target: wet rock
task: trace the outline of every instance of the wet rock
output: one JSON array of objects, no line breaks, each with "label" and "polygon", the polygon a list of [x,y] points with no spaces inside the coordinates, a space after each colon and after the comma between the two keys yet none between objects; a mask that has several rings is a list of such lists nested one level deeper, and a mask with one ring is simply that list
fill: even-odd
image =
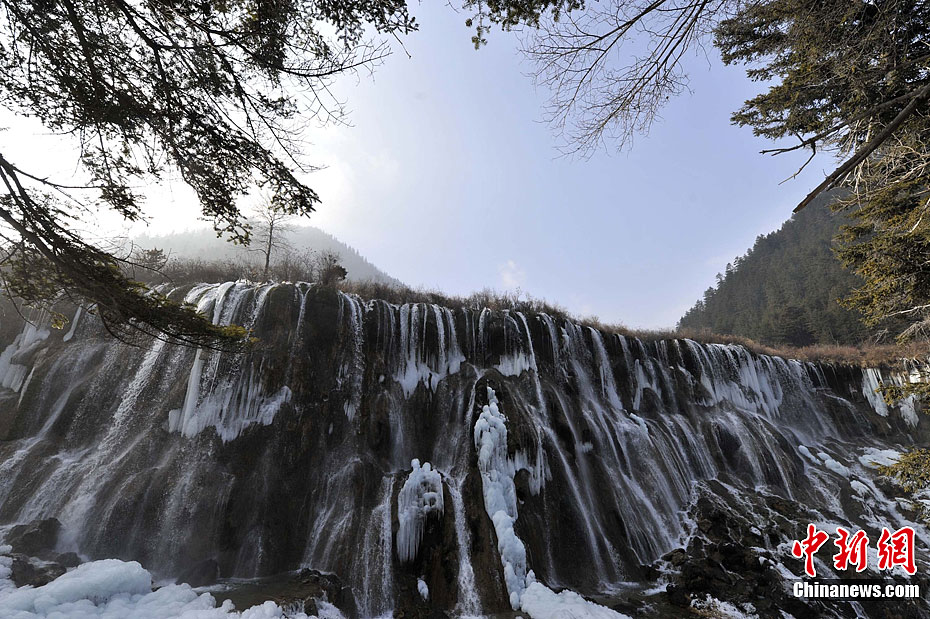
[{"label": "wet rock", "polygon": [[55,562],[67,568],[71,568],[76,567],[83,562],[79,555],[73,552],[66,552],[56,556]]},{"label": "wet rock", "polygon": [[62,565],[55,562],[44,561],[19,554],[14,554],[11,569],[11,579],[17,587],[28,586],[37,587],[45,585],[62,575],[68,570]]},{"label": "wet rock", "polygon": [[[318,571],[304,568],[300,571],[298,576],[301,584],[318,589],[322,594],[314,597],[318,599],[326,599],[349,616],[357,616],[357,610],[355,606],[355,599],[350,588],[344,585],[340,579],[334,575],[322,573]],[[317,614],[315,609],[309,609],[309,601],[305,601],[305,613],[309,615]],[[313,607],[317,606],[314,601]]]},{"label": "wet rock", "polygon": [[[799,534],[811,517],[805,508],[793,500],[765,495],[734,495],[717,481],[702,483],[690,512],[696,526],[686,546],[667,553],[654,567],[673,572],[660,604],[665,603],[673,610],[662,609],[662,616],[688,615],[710,598],[726,602],[743,609],[753,606],[755,617],[780,618],[789,615],[797,617],[854,616],[858,612],[849,602],[841,600],[802,600],[791,595],[790,582],[778,568],[779,554],[777,546]],[[859,603],[868,617],[926,617],[917,600],[882,600]]]},{"label": "wet rock", "polygon": [[[443,482],[443,489],[445,509],[441,516],[433,514],[428,518],[417,555],[407,562],[400,562],[396,551],[392,553],[394,578],[395,616],[423,618],[437,616],[435,611],[454,608],[458,600],[458,569],[459,565],[452,499],[447,486]],[[423,600],[417,585],[418,578],[422,578],[429,587],[429,601]]]},{"label": "wet rock", "polygon": [[209,586],[214,584],[220,579],[220,569],[219,564],[216,560],[211,558],[200,562],[192,566],[178,577],[176,583],[186,583],[193,587]]},{"label": "wet rock", "polygon": [[662,557],[663,560],[667,561],[672,565],[679,568],[688,558],[687,552],[682,548],[678,548],[668,553]]},{"label": "wet rock", "polygon": [[246,582],[236,581],[225,583],[224,587],[211,592],[218,605],[227,600],[231,600],[237,609],[249,608],[269,600],[273,601],[281,606],[294,607],[309,615],[317,615],[319,610],[318,600],[324,600],[335,606],[349,619],[357,618],[359,614],[352,591],[336,576],[305,568],[297,572],[283,573]]},{"label": "wet rock", "polygon": [[639,571],[642,579],[649,581],[653,581],[657,580],[661,576],[661,572],[655,567],[651,565],[639,565]]},{"label": "wet rock", "polygon": [[7,534],[5,542],[13,547],[14,552],[30,556],[45,558],[52,558],[62,524],[55,517],[14,526]]}]

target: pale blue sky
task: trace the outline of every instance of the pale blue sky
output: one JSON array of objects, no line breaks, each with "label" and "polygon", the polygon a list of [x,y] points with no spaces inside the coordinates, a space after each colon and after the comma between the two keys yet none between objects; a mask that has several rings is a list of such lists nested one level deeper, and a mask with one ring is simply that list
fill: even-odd
[{"label": "pale blue sky", "polygon": [[[648,136],[638,137],[629,152],[597,155],[584,161],[559,157],[558,140],[541,120],[547,92],[536,91],[519,54],[516,35],[494,31],[482,51],[473,50],[463,16],[440,2],[412,6],[422,29],[404,39],[410,58],[399,48],[373,75],[342,80],[335,88],[349,103],[351,127],[308,128],[307,162],[328,167],[306,177],[324,201],[309,221],[351,245],[379,267],[406,283],[461,295],[484,288],[515,288],[566,306],[572,312],[634,327],[671,327],[714,280],[714,275],[751,245],[756,236],[779,227],[794,206],[821,178],[831,159],[816,161],[796,180],[778,185],[798,168],[804,156],[771,158],[757,153],[770,144],[729,123],[729,114],[761,87],[746,80],[740,67],[722,67],[713,48],[689,59],[693,92],[672,100]],[[150,203],[150,232],[158,233],[198,226],[196,202],[182,185],[169,183],[159,188]],[[51,144],[34,137],[36,127],[4,117],[22,156],[48,166]]]},{"label": "pale blue sky", "polygon": [[[558,141],[541,121],[546,91],[536,91],[519,56],[515,35],[493,32],[488,46],[477,52],[471,47],[463,16],[437,4],[417,10],[422,29],[405,41],[412,58],[397,53],[369,80],[345,88],[355,126],[338,137],[339,164],[321,174],[324,203],[314,222],[355,247],[386,271],[412,285],[434,286],[456,294],[489,286],[503,288],[518,284],[524,291],[565,305],[572,311],[635,327],[670,327],[713,281],[725,264],[750,246],[758,234],[774,230],[790,215],[792,207],[822,178],[829,159],[814,163],[800,178],[779,186],[779,182],[794,172],[803,159],[759,155],[768,143],[729,123],[729,113],[759,89],[736,67],[723,67],[712,48],[710,62],[703,56],[691,57],[692,92],[672,101],[648,136],[638,138],[629,152],[576,160],[559,157]],[[334,195],[326,196],[327,176],[341,177]]]}]

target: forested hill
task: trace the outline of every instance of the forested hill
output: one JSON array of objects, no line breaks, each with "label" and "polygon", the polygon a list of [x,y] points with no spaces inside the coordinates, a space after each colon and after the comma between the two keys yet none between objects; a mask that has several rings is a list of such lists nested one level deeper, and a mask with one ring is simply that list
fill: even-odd
[{"label": "forested hill", "polygon": [[709,288],[701,299],[679,321],[679,328],[707,329],[715,333],[743,336],[763,343],[801,346],[817,343],[857,344],[869,334],[856,313],[841,306],[837,301],[858,284],[858,277],[845,269],[832,252],[832,240],[843,222],[844,216],[832,213],[828,206],[831,196],[824,196],[793,216],[777,231],[757,237],[755,244],[747,253],[726,266],[725,274],[718,274],[716,287]]}]

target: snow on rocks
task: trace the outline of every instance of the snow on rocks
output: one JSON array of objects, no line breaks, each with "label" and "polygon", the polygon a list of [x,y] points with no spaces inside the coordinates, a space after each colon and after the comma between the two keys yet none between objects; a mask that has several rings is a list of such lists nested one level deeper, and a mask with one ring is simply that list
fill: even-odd
[{"label": "snow on rocks", "polygon": [[821,451],[817,454],[827,468],[836,473],[844,477],[849,477],[850,472],[848,468],[837,461],[826,453]]},{"label": "snow on rocks", "polygon": [[888,466],[897,462],[901,455],[900,452],[890,449],[886,449],[882,450],[873,448],[865,448],[858,459],[861,464],[869,468],[877,468],[880,466]]},{"label": "snow on rocks", "polygon": [[815,456],[809,448],[803,445],[798,445],[798,452],[805,458],[813,464],[822,465],[837,474],[847,478],[851,475],[849,469],[824,451],[818,451]]},{"label": "snow on rocks", "polygon": [[[138,563],[111,559],[85,563],[44,586],[15,588],[9,580],[9,567],[4,560],[10,557],[0,556],[0,616],[10,619],[122,619],[129,617],[138,619],[309,619],[303,612],[288,613],[271,600],[238,613],[228,599],[219,608],[210,593],[197,593],[188,585],[169,585],[153,591],[151,574]],[[335,619],[342,616],[334,607],[327,605],[326,619]],[[0,555],[9,551],[9,547],[0,547]]]},{"label": "snow on rocks", "polygon": [[798,450],[804,457],[810,461],[815,464],[820,464],[819,460],[817,459],[807,447],[803,445],[799,445]]},{"label": "snow on rocks", "polygon": [[864,497],[868,496],[871,493],[866,485],[857,480],[852,480],[850,483],[851,489],[858,495]]},{"label": "snow on rocks", "polygon": [[409,562],[416,557],[424,533],[427,520],[431,514],[441,516],[444,510],[442,480],[440,474],[427,462],[421,465],[417,458],[411,461],[412,470],[399,493],[397,510],[399,523],[396,541],[397,555],[401,562]]},{"label": "snow on rocks", "polygon": [[724,619],[750,619],[759,617],[754,608],[751,604],[746,604],[739,607],[729,602],[719,600],[709,595],[702,600],[698,599],[694,599],[690,605],[696,614]]},{"label": "snow on rocks", "polygon": [[521,610],[529,615],[534,619],[554,619],[566,617],[571,617],[575,619],[623,619],[627,616],[585,599],[577,593],[567,590],[557,593],[538,582],[532,582],[526,587],[521,599]]}]

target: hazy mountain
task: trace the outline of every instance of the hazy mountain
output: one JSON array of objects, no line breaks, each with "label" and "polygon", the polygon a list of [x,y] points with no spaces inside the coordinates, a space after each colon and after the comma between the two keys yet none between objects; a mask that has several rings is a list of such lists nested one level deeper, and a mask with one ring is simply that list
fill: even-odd
[{"label": "hazy mountain", "polygon": [[[210,229],[198,229],[158,236],[141,235],[133,239],[136,245],[146,248],[160,248],[175,257],[205,259],[205,260],[233,258],[259,260],[255,253],[216,237],[215,232]],[[390,276],[363,257],[358,251],[324,231],[312,226],[296,226],[286,237],[293,249],[299,252],[305,250],[325,251],[330,250],[339,254],[342,266],[347,270],[349,279],[357,281],[372,281],[396,285],[401,284],[398,280]]]}]

